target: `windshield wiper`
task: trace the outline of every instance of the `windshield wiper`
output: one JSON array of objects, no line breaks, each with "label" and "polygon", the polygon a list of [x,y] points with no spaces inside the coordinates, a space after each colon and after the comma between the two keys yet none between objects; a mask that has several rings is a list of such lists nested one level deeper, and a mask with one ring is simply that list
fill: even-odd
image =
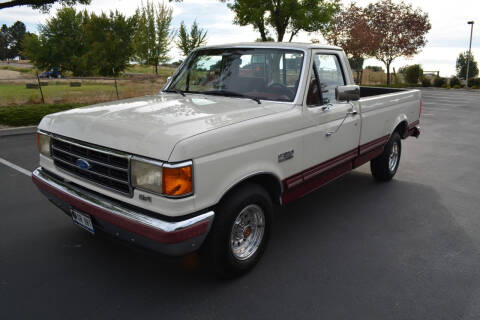
[{"label": "windshield wiper", "polygon": [[179,94],[185,97],[185,93],[181,90],[175,88],[171,88],[173,89],[165,90],[165,92],[171,92]]},{"label": "windshield wiper", "polygon": [[251,96],[236,92],[232,91],[224,90],[211,90],[213,91],[208,91],[202,92],[200,92],[204,94],[221,95],[237,97],[241,97],[250,99],[255,101],[259,104],[261,104],[261,102],[259,98],[257,97]]}]

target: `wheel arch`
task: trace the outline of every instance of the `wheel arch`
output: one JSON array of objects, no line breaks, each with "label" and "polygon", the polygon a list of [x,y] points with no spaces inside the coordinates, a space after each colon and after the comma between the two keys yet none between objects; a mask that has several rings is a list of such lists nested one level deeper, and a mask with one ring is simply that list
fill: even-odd
[{"label": "wheel arch", "polygon": [[221,196],[218,202],[220,202],[226,197],[232,193],[241,186],[245,184],[252,183],[259,185],[264,188],[269,195],[271,199],[274,204],[281,204],[281,195],[283,191],[282,183],[280,179],[276,174],[269,172],[257,172],[244,177],[240,179],[227,188],[225,192]]},{"label": "wheel arch", "polygon": [[408,121],[406,115],[402,114],[403,115],[400,115],[395,119],[394,124],[391,131],[390,130],[390,134],[391,136],[394,132],[398,132],[401,138],[404,139],[408,137]]}]

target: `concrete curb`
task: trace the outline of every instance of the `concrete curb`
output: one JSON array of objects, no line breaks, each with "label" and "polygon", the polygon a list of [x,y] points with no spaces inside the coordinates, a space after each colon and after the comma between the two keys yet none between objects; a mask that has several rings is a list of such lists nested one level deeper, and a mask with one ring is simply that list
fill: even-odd
[{"label": "concrete curb", "polygon": [[36,132],[37,128],[37,126],[27,126],[25,127],[12,128],[4,129],[0,129],[0,137],[8,136],[21,135],[32,134]]}]

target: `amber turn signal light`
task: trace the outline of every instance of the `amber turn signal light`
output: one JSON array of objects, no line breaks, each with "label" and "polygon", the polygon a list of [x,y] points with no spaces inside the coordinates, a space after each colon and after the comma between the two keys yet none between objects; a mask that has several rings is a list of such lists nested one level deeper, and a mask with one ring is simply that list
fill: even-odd
[{"label": "amber turn signal light", "polygon": [[176,197],[183,196],[193,193],[192,170],[192,164],[184,167],[163,167],[162,178],[162,192],[164,195]]}]

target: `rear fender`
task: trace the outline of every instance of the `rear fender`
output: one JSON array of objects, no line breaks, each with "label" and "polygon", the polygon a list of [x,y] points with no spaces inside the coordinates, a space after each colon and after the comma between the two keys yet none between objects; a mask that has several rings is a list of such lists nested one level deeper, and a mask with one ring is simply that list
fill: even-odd
[{"label": "rear fender", "polygon": [[395,119],[389,131],[389,135],[391,135],[398,129],[400,130],[399,133],[402,138],[406,138],[408,135],[408,119],[406,115],[404,114],[399,114]]}]

